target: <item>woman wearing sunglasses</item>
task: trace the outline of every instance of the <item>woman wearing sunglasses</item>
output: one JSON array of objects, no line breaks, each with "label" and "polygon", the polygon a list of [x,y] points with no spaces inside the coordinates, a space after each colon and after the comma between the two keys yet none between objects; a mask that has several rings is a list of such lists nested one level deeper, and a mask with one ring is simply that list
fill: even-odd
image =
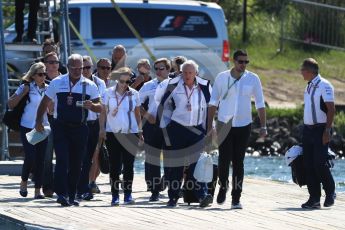
[{"label": "woman wearing sunglasses", "polygon": [[103,104],[103,109],[99,119],[100,119],[100,139],[105,141],[109,153],[110,169],[110,177],[112,197],[111,205],[115,206],[119,205],[119,189],[120,181],[119,177],[123,168],[123,176],[124,204],[130,204],[134,203],[132,196],[132,187],[134,172],[133,168],[134,166],[135,155],[137,151],[139,141],[143,141],[141,116],[140,115],[140,105],[139,92],[128,86],[130,83],[131,70],[127,67],[123,67],[112,73],[112,77],[118,81],[114,86],[107,89],[103,96],[102,102]]},{"label": "woman wearing sunglasses", "polygon": [[[9,109],[12,109],[18,105],[22,98],[28,95],[28,99],[20,122],[20,132],[25,154],[24,163],[22,169],[20,188],[20,194],[22,197],[26,197],[28,193],[27,188],[27,183],[30,172],[33,170],[35,183],[34,199],[42,199],[45,197],[41,193],[43,171],[45,151],[46,152],[47,138],[41,142],[40,142],[35,145],[29,144],[26,138],[26,133],[30,132],[35,127],[36,113],[39,105],[45,93],[47,85],[45,84],[46,70],[45,63],[39,62],[32,65],[29,70],[22,79],[25,83],[20,85],[14,94],[9,98],[8,105]],[[49,125],[46,113],[45,115],[43,125]]]}]

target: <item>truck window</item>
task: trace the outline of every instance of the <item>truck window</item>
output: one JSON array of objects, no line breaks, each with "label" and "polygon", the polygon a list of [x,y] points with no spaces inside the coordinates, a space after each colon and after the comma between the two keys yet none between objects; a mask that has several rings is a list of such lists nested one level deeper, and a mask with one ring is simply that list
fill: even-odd
[{"label": "truck window", "polygon": [[[69,17],[72,22],[78,31],[80,31],[80,8],[69,8]],[[77,35],[75,33],[70,26],[70,38],[71,40],[78,39]]]},{"label": "truck window", "polygon": [[[124,8],[123,11],[141,36],[145,38],[150,38],[162,36],[179,36],[191,38],[217,38],[217,33],[215,27],[210,17],[206,13],[195,11],[191,11],[160,9],[150,9]],[[126,38],[135,38],[135,37],[115,9],[111,8],[91,8],[92,30],[92,35],[94,39]],[[106,19],[109,26],[105,26],[104,18]]]}]

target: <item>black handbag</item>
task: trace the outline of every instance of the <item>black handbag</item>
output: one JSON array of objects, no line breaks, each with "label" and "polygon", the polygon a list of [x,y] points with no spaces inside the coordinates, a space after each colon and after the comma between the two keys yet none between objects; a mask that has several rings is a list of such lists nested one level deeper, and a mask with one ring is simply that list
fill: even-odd
[{"label": "black handbag", "polygon": [[104,142],[100,145],[99,152],[99,163],[100,171],[104,174],[108,174],[110,170],[109,163],[109,154],[107,149],[104,143]]},{"label": "black handbag", "polygon": [[8,109],[8,106],[7,108],[2,120],[2,121],[8,128],[9,129],[16,131],[19,131],[20,129],[20,124],[22,116],[24,112],[25,107],[27,104],[27,102],[30,102],[29,93],[22,98],[21,99],[17,105],[11,110]]}]

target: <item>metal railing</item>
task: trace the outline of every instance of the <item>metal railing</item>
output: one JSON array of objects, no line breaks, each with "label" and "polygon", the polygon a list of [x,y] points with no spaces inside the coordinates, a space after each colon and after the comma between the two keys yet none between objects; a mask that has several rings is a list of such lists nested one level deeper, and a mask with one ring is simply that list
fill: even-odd
[{"label": "metal railing", "polygon": [[330,5],[313,1],[299,0],[284,0],[282,4],[284,4],[282,12],[281,35],[281,50],[283,47],[283,41],[291,41],[304,44],[345,51],[345,7]]}]

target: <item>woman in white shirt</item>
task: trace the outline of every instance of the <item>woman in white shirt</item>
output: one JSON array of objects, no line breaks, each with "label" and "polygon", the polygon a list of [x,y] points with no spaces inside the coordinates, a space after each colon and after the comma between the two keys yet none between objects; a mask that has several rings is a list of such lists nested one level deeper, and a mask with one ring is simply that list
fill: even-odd
[{"label": "woman in white shirt", "polygon": [[103,109],[100,118],[100,139],[106,139],[106,145],[109,152],[110,175],[112,198],[111,205],[115,206],[119,205],[119,189],[120,181],[119,177],[123,168],[124,196],[124,204],[130,204],[134,203],[131,193],[132,193],[132,185],[134,173],[133,167],[139,141],[143,141],[141,117],[140,114],[140,105],[139,92],[129,87],[130,81],[131,71],[128,67],[124,67],[117,70],[116,73],[118,80],[114,86],[107,89],[102,99]]},{"label": "woman in white shirt", "polygon": [[[26,133],[30,132],[35,127],[36,113],[39,105],[45,93],[47,85],[45,84],[46,70],[45,63],[39,62],[32,65],[27,73],[22,79],[25,83],[20,85],[14,94],[10,98],[8,102],[8,107],[12,109],[17,106],[21,99],[27,95],[29,96],[20,122],[20,133],[25,155],[24,163],[23,163],[20,187],[20,196],[26,197],[28,193],[27,190],[27,183],[29,175],[32,169],[34,174],[35,182],[35,186],[34,199],[42,199],[45,197],[40,192],[42,185],[42,180],[45,154],[47,142],[47,138],[43,141],[35,145],[31,145],[26,138]],[[44,120],[44,125],[49,125],[46,114]]]}]

